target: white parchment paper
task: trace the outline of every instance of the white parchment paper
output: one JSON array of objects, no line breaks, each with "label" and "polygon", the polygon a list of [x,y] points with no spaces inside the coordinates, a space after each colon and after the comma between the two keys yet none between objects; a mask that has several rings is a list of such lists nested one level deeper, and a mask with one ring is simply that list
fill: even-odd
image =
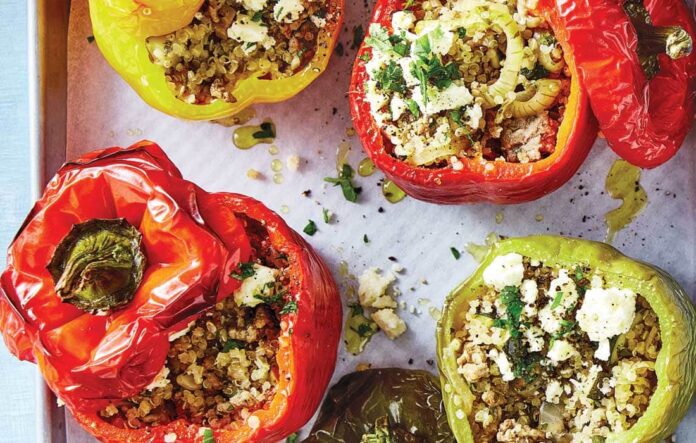
[{"label": "white parchment paper", "polygon": [[[450,246],[463,250],[467,242],[482,243],[489,231],[511,236],[548,233],[602,240],[605,236],[604,213],[620,204],[604,192],[605,176],[616,157],[600,139],[580,171],[560,191],[532,203],[507,207],[484,204],[453,207],[431,205],[408,198],[393,206],[380,194],[381,173],[355,180],[364,188],[357,205],[344,200],[339,189],[324,184],[323,177],[335,175],[336,150],[343,141],[351,144],[350,161],[354,168],[364,156],[358,138],[348,135],[351,124],[346,94],[355,49],[351,48],[355,25],[366,29],[372,1],[348,0],[346,7],[346,19],[340,39],[345,55],[334,54],[328,70],[315,83],[294,98],[281,104],[257,106],[255,124],[269,117],[276,123],[279,154],[272,156],[266,144],[247,151],[236,150],[231,141],[233,129],[206,122],[188,122],[169,117],[147,106],[108,65],[95,46],[86,40],[91,34],[86,1],[72,1],[69,36],[68,159],[93,149],[116,145],[125,146],[145,138],[158,142],[188,178],[210,191],[232,191],[250,194],[281,214],[294,229],[300,232],[310,218],[317,223],[319,231],[309,240],[329,265],[340,285],[345,280],[338,272],[340,261],[347,262],[352,273],[359,274],[369,265],[390,270],[392,255],[405,269],[396,282],[408,309],[400,311],[409,328],[407,333],[393,343],[382,334],[375,336],[362,355],[354,357],[341,348],[333,383],[361,363],[370,363],[375,367],[393,366],[423,368],[436,372],[435,353],[435,320],[427,313],[430,306],[440,308],[447,293],[472,272],[477,263],[465,252],[458,261],[451,255]],[[633,224],[618,234],[614,245],[626,254],[660,266],[674,276],[692,296],[696,293],[696,134],[693,130],[678,156],[663,167],[643,173],[641,181],[649,196],[649,204]],[[696,412],[693,407],[677,434],[680,442],[696,442]],[[68,442],[92,441],[72,420],[68,420]],[[283,161],[283,184],[274,184],[271,163],[275,158]],[[287,157],[294,154],[301,157],[300,171],[290,172],[285,165]],[[322,222],[322,207],[336,213],[332,224]],[[250,180],[245,173],[251,167],[263,173],[263,180]],[[313,191],[309,199],[301,193],[307,189]],[[420,304],[418,299],[428,299],[430,304]],[[410,313],[410,305],[422,312]],[[362,242],[366,234],[370,243]]]}]

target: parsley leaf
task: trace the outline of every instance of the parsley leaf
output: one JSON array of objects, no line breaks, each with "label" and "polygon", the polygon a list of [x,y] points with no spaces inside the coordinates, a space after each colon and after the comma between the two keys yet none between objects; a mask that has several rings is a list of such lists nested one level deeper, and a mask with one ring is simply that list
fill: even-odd
[{"label": "parsley leaf", "polygon": [[375,74],[375,79],[379,88],[389,91],[404,93],[406,89],[406,84],[401,66],[391,59],[387,65],[379,69]]},{"label": "parsley leaf", "polygon": [[269,295],[255,294],[254,297],[259,300],[268,305],[276,305],[280,303],[283,299],[284,293],[275,293],[277,294]]},{"label": "parsley leaf", "polygon": [[225,353],[231,351],[229,350],[238,349],[242,349],[246,348],[244,342],[232,339],[230,339],[225,342],[221,351],[221,352]]},{"label": "parsley leaf", "polygon": [[370,53],[366,52],[364,52],[359,56],[360,60],[361,60],[366,63],[370,61],[371,60],[371,56]]},{"label": "parsley leaf", "polygon": [[318,230],[316,224],[313,220],[309,220],[306,226],[304,227],[303,232],[309,236],[313,236],[317,231]]},{"label": "parsley leaf", "polygon": [[252,137],[256,139],[267,139],[276,137],[275,129],[274,125],[270,122],[263,122],[260,126],[260,130],[253,133]]},{"label": "parsley leaf", "polygon": [[561,291],[557,291],[555,295],[551,305],[550,308],[553,309],[557,308],[561,304],[563,296],[563,292]]},{"label": "parsley leaf", "polygon": [[327,209],[325,208],[322,209],[322,214],[324,222],[327,224],[329,224],[331,220],[332,216],[331,212]]},{"label": "parsley leaf", "polygon": [[238,272],[232,272],[230,275],[231,277],[241,281],[253,276],[255,273],[254,266],[254,262],[241,262],[238,267]]},{"label": "parsley leaf", "polygon": [[215,443],[215,440],[213,432],[210,428],[206,428],[203,433],[203,438],[202,443]]},{"label": "parsley leaf", "polygon": [[342,165],[342,170],[337,178],[327,177],[324,179],[326,182],[334,184],[334,186],[340,186],[344,195],[345,199],[351,202],[357,202],[358,195],[362,190],[362,188],[356,186],[351,182],[354,175],[354,169],[347,163]]},{"label": "parsley leaf", "polygon": [[409,110],[414,116],[415,118],[419,118],[420,114],[420,110],[416,101],[410,98],[405,100]]},{"label": "parsley leaf", "polygon": [[451,247],[450,250],[455,259],[458,261],[461,256],[461,252],[460,254],[459,250],[454,247]]},{"label": "parsley leaf", "polygon": [[545,69],[542,65],[536,64],[534,68],[530,70],[529,68],[524,67],[520,69],[520,73],[529,80],[536,80],[547,77],[549,73],[549,71]]},{"label": "parsley leaf", "polygon": [[363,237],[363,241],[365,244],[369,243],[369,239],[366,233],[365,235],[364,233]]},{"label": "parsley leaf", "polygon": [[461,111],[457,109],[458,110],[453,110],[449,112],[449,115],[452,120],[453,121],[459,126],[463,126],[463,123],[461,117]]},{"label": "parsley leaf", "polygon": [[251,20],[255,22],[260,22],[262,19],[263,15],[263,11],[261,10],[255,12],[252,17]]},{"label": "parsley leaf", "polygon": [[286,440],[286,443],[295,443],[297,442],[299,437],[297,433],[292,433],[294,434],[289,435]]},{"label": "parsley leaf", "polygon": [[392,50],[392,44],[386,28],[379,25],[374,25],[370,27],[370,35],[365,39],[365,43],[371,47],[379,51],[384,52],[388,52]]},{"label": "parsley leaf", "polygon": [[465,38],[467,34],[467,32],[465,28],[461,28],[457,29],[457,31],[459,38]]},{"label": "parsley leaf", "polygon": [[519,289],[515,286],[505,286],[501,292],[500,296],[502,303],[506,305],[507,318],[506,325],[510,332],[512,337],[516,337],[520,335],[519,327],[520,325],[520,318],[524,305],[520,298],[520,294]]},{"label": "parsley leaf", "polygon": [[289,300],[283,307],[280,311],[280,314],[285,314],[296,313],[297,311],[297,302],[294,300]]}]

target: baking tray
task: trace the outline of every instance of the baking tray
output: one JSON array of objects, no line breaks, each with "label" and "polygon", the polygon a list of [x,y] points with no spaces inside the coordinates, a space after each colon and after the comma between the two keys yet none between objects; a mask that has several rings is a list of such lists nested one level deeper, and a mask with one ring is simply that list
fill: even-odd
[{"label": "baking tray", "polygon": [[[328,70],[318,81],[294,99],[282,104],[255,107],[260,118],[271,117],[279,128],[277,143],[309,160],[297,175],[286,174],[286,183],[279,187],[270,181],[270,156],[264,147],[244,152],[234,150],[230,142],[231,130],[207,123],[175,121],[149,108],[108,69],[94,47],[78,54],[68,54],[68,39],[71,5],[69,0],[33,0],[29,2],[29,59],[33,196],[37,195],[67,156],[109,145],[126,145],[146,136],[160,143],[187,177],[211,190],[230,190],[251,194],[281,213],[288,205],[291,211],[282,214],[293,228],[300,231],[309,217],[320,222],[322,206],[337,213],[337,222],[329,226],[319,223],[320,232],[309,240],[324,257],[342,287],[346,282],[342,262],[347,262],[351,273],[359,274],[366,266],[390,267],[389,256],[395,256],[406,269],[398,284],[408,308],[402,312],[410,331],[394,343],[377,336],[362,355],[354,358],[341,349],[333,382],[365,361],[380,366],[424,368],[435,372],[434,319],[427,313],[430,306],[440,307],[446,293],[471,272],[477,264],[466,254],[456,262],[450,252],[451,245],[463,249],[467,242],[482,243],[487,233],[494,231],[504,235],[551,233],[603,240],[605,233],[603,213],[619,204],[603,191],[604,178],[616,157],[600,139],[578,174],[556,193],[529,204],[504,207],[486,204],[453,207],[440,207],[408,199],[394,206],[384,200],[378,190],[380,175],[359,180],[364,189],[360,205],[347,204],[336,189],[320,185],[324,176],[335,175],[335,150],[342,142],[351,145],[349,158],[354,167],[363,156],[357,139],[345,130],[351,125],[345,93],[350,69],[355,52],[351,47],[354,25],[365,25],[373,2],[347,0],[346,22],[340,39],[346,55],[334,57]],[[643,173],[642,183],[649,195],[649,205],[631,226],[618,235],[615,244],[622,252],[665,268],[694,296],[696,286],[696,132],[692,131],[679,155],[665,167]],[[94,441],[77,427],[41,381],[38,392],[37,441],[53,443]],[[89,101],[90,83],[81,83],[78,93],[69,95],[69,61],[82,61],[92,69],[103,69],[104,80],[115,82],[114,101]],[[693,406],[677,433],[679,442],[696,442],[696,410]],[[126,108],[135,115],[133,123],[110,129],[104,121],[118,116]],[[268,179],[253,183],[244,177],[247,168],[263,169]],[[179,145],[193,139],[206,141],[193,156]],[[312,199],[302,198],[301,191],[310,188],[315,192]],[[84,12],[84,0],[72,6]],[[94,126],[97,112],[106,116]],[[363,235],[369,236],[370,245],[363,245]],[[429,305],[416,302],[427,298]],[[396,228],[409,225],[409,231]]]}]

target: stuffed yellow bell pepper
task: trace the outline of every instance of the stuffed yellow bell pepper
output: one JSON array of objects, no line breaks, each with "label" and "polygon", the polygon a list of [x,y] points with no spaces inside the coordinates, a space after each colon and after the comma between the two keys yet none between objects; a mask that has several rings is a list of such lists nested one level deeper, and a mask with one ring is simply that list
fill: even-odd
[{"label": "stuffed yellow bell pepper", "polygon": [[91,20],[95,39],[103,55],[111,65],[136,91],[146,102],[163,112],[181,118],[199,120],[221,119],[236,114],[251,104],[277,102],[290,98],[301,91],[320,75],[326,67],[339,33],[343,11],[343,0],[179,0],[89,0]]},{"label": "stuffed yellow bell pepper", "polygon": [[646,443],[663,441],[674,431],[689,407],[696,389],[696,310],[682,288],[662,270],[624,256],[607,244],[552,236],[536,236],[504,240],[493,246],[477,271],[448,297],[437,330],[439,365],[448,420],[458,442],[523,441],[561,441]]}]

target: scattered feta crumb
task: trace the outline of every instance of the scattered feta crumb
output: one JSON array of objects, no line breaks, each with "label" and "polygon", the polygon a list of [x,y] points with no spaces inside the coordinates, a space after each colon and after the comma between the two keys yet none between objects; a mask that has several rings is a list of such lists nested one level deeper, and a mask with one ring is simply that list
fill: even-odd
[{"label": "scattered feta crumb", "polygon": [[300,166],[300,157],[294,154],[287,157],[286,163],[288,168],[291,172],[297,172]]},{"label": "scattered feta crumb", "polygon": [[495,362],[499,369],[503,380],[506,381],[512,381],[515,377],[510,363],[507,356],[504,352],[499,352],[495,349],[489,350],[488,356]]},{"label": "scattered feta crumb", "polygon": [[395,281],[395,277],[392,273],[382,274],[379,268],[372,267],[367,269],[360,275],[358,293],[360,303],[363,307],[382,308],[396,308],[396,302],[390,295],[386,294],[387,290],[391,284]]},{"label": "scattered feta crumb", "polygon": [[177,434],[176,434],[172,432],[167,434],[164,437],[164,442],[167,443],[172,443],[176,442],[177,438]]},{"label": "scattered feta crumb", "polygon": [[510,253],[502,256],[497,256],[483,272],[483,279],[486,284],[493,287],[499,291],[508,286],[519,286],[522,281],[524,273],[524,266],[522,260],[522,255],[515,253]]},{"label": "scattered feta crumb", "polygon": [[405,322],[397,315],[393,309],[381,309],[371,314],[372,319],[387,336],[389,338],[393,340],[397,338],[405,332],[407,328]]},{"label": "scattered feta crumb", "polygon": [[546,387],[545,397],[547,402],[556,404],[558,403],[563,392],[562,386],[560,382],[556,380],[552,380]]},{"label": "scattered feta crumb", "polygon": [[257,264],[253,264],[254,271],[253,275],[243,280],[241,285],[233,295],[235,301],[238,306],[254,307],[263,302],[258,296],[268,295],[271,290],[275,282],[278,271],[275,269]]},{"label": "scattered feta crumb", "polygon": [[555,340],[552,345],[548,352],[547,357],[555,364],[559,362],[567,360],[578,352],[575,349],[568,341],[564,340]]},{"label": "scattered feta crumb", "polygon": [[[151,383],[146,386],[145,390],[151,391],[157,388],[163,388],[167,386],[170,382],[168,378],[170,371],[166,366],[163,366],[159,373],[155,377]],[[185,330],[188,331],[189,327]]]}]

